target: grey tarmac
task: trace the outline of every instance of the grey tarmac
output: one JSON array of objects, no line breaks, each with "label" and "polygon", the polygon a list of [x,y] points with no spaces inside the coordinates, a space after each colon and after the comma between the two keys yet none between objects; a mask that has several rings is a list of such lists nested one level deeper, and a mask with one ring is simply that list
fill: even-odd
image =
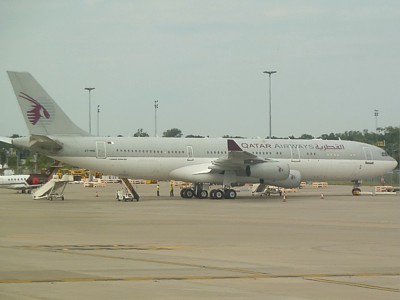
[{"label": "grey tarmac", "polygon": [[[242,188],[235,200],[183,199],[179,197],[179,188],[175,186],[175,197],[169,197],[169,183],[160,183],[160,197],[156,196],[156,185],[136,185],[141,198],[139,202],[119,202],[115,200],[115,192],[121,186],[109,183],[106,187],[86,188],[79,184],[69,184],[65,192],[65,200],[32,200],[31,195],[17,194],[11,190],[0,190],[0,299],[243,299],[400,299],[400,195],[351,196],[351,186],[329,186],[325,188],[314,188],[307,186],[296,193],[288,193],[285,202],[281,196],[252,197],[248,188]],[[363,191],[372,191],[373,187],[363,187]]]}]

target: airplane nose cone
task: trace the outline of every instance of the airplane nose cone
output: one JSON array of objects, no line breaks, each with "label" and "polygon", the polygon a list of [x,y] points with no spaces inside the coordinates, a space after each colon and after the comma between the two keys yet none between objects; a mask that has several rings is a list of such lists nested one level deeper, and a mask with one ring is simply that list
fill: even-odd
[{"label": "airplane nose cone", "polygon": [[392,169],[395,169],[396,168],[398,164],[396,160],[394,158],[392,164]]},{"label": "airplane nose cone", "polygon": [[398,163],[393,157],[389,156],[389,162],[388,167],[390,167],[390,170],[388,171],[391,171],[395,169],[398,165]]}]

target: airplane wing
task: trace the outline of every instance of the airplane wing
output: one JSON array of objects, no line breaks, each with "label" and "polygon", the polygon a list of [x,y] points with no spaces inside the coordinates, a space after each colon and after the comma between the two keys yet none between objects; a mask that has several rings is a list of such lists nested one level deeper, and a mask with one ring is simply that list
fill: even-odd
[{"label": "airplane wing", "polygon": [[5,188],[17,190],[21,190],[26,188],[27,186],[26,184],[22,183],[14,183],[16,184],[11,184],[3,187]]},{"label": "airplane wing", "polygon": [[2,142],[8,144],[12,144],[12,138],[4,137],[0,137],[0,142]]},{"label": "airplane wing", "polygon": [[277,181],[278,180],[284,180],[288,178],[290,173],[290,169],[288,164],[278,160],[266,158],[262,158],[249,152],[245,151],[232,139],[227,139],[228,154],[208,163],[197,164],[181,167],[170,172],[170,176],[179,180],[194,182],[213,182],[220,180],[229,185],[236,182],[237,176],[247,178],[253,177],[253,179]]},{"label": "airplane wing", "polygon": [[208,167],[212,170],[220,171],[222,170],[226,170],[241,171],[245,169],[245,166],[268,162],[275,161],[275,160],[261,158],[253,154],[243,150],[240,147],[234,140],[228,139],[228,154],[226,157],[222,157],[212,162],[212,166]]},{"label": "airplane wing", "polygon": [[21,190],[26,191],[34,189],[41,186],[43,184],[28,185],[30,184],[24,183],[18,183],[20,184],[15,184],[7,186],[6,188],[16,190]]}]

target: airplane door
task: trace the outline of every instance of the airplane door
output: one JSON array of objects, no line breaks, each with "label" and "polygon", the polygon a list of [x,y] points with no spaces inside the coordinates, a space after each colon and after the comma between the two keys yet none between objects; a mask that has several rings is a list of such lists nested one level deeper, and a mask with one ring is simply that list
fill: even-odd
[{"label": "airplane door", "polygon": [[372,150],[368,147],[363,147],[363,149],[365,157],[365,164],[374,164]]},{"label": "airplane door", "polygon": [[191,146],[187,146],[187,160],[189,161],[193,161],[194,159],[193,151],[193,147]]},{"label": "airplane door", "polygon": [[106,143],[103,141],[96,141],[96,158],[103,159],[107,158],[106,157]]},{"label": "airplane door", "polygon": [[290,147],[291,155],[291,161],[294,162],[300,162],[300,150],[301,149],[297,148]]}]

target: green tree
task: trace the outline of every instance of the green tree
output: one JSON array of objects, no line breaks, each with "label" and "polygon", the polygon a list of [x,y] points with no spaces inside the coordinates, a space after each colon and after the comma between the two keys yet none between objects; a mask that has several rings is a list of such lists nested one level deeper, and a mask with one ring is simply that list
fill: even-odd
[{"label": "green tree", "polygon": [[149,134],[142,129],[144,128],[139,128],[141,129],[138,129],[136,133],[132,136],[137,137],[149,137]]},{"label": "green tree", "polygon": [[206,138],[204,136],[198,135],[194,135],[190,134],[190,135],[185,136],[185,138]]},{"label": "green tree", "polygon": [[163,137],[182,137],[182,135],[183,135],[181,130],[176,128],[172,128],[172,129],[167,130],[164,132],[163,133]]},{"label": "green tree", "polygon": [[239,136],[233,136],[229,135],[225,135],[221,137],[224,138],[233,138],[238,139],[242,139],[245,137]]},{"label": "green tree", "polygon": [[303,134],[298,138],[301,139],[313,139],[314,137],[312,135],[308,134]]},{"label": "green tree", "polygon": [[336,134],[332,133],[328,134],[323,134],[319,137],[322,139],[327,140],[337,140],[338,138]]}]

